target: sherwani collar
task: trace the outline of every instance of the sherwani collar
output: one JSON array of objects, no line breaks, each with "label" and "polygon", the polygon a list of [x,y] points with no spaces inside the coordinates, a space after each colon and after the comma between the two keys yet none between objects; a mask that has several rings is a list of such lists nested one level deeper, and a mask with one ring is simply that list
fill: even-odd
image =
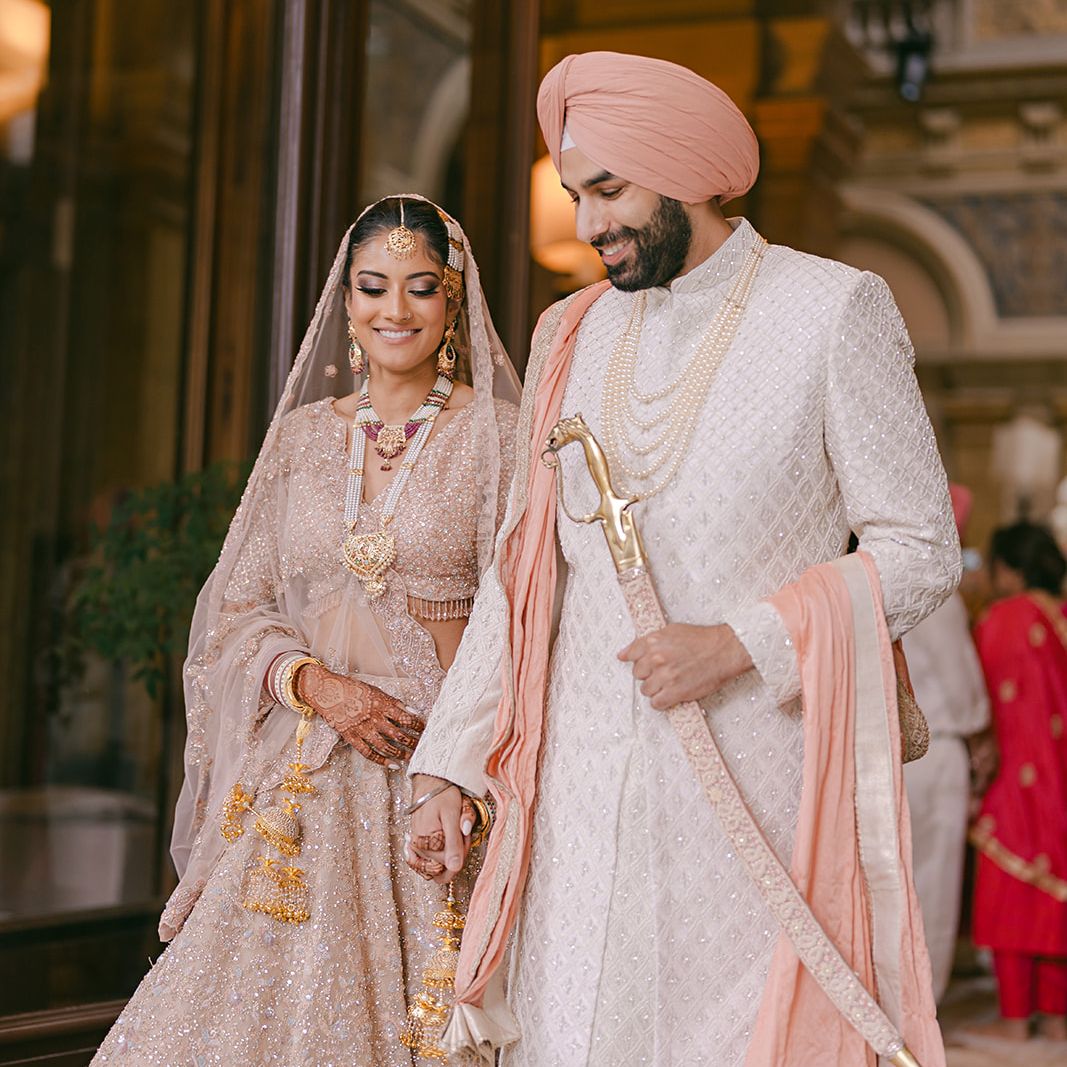
[{"label": "sherwani collar", "polygon": [[655,308],[677,296],[696,294],[708,294],[732,282],[758,235],[746,218],[738,217],[726,220],[733,230],[732,234],[711,256],[687,273],[675,279],[667,286],[659,286],[648,290],[648,309]]}]

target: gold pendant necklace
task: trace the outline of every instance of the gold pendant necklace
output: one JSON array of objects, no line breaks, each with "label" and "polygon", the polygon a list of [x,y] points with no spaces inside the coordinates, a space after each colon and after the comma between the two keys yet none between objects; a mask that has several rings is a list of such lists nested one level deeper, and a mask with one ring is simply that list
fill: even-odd
[{"label": "gold pendant necklace", "polygon": [[[341,547],[344,564],[358,577],[371,601],[377,600],[387,589],[386,575],[397,559],[396,539],[390,528],[398,502],[417,460],[431,433],[437,416],[449,399],[454,384],[445,375],[439,375],[434,387],[414,416],[405,425],[387,426],[379,419],[370,403],[365,380],[353,426],[344,512],[346,531]],[[375,433],[375,445],[385,459],[395,457],[408,444],[408,427],[414,429],[407,457],[385,491],[380,530],[369,533],[358,533],[356,529],[362,500],[368,434],[365,427]]]},{"label": "gold pendant necklace", "polygon": [[360,534],[351,529],[341,543],[345,564],[356,574],[371,600],[375,600],[385,592],[386,586],[384,576],[396,561],[397,554],[395,538],[391,532],[387,531],[383,519],[383,528],[376,532]]}]

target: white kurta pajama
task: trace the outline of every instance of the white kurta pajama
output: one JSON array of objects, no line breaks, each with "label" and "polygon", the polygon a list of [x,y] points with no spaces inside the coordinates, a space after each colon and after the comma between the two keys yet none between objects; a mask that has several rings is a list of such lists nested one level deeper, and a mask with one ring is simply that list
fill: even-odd
[{"label": "white kurta pajama", "polygon": [[[880,569],[891,635],[897,637],[934,608],[958,581],[959,552],[944,474],[912,368],[913,353],[888,288],[878,277],[773,245],[764,256],[741,327],[712,388],[682,468],[662,493],[637,508],[654,580],[671,621],[732,624],[757,666],[705,703],[712,729],[754,813],[787,863],[797,815],[802,757],[796,658],[776,611],[760,601],[813,565],[841,556],[852,528]],[[567,571],[559,630],[552,654],[530,871],[512,952],[509,997],[523,1036],[501,1059],[509,1067],[715,1063],[727,1067],[743,1063],[778,930],[731,850],[666,718],[650,706],[617,654],[634,636],[600,528],[573,524],[560,511],[557,528]],[[500,584],[486,580],[457,658],[410,768],[478,790],[500,687],[500,656],[505,638]],[[756,233],[742,220],[729,240],[706,262],[669,286],[650,290],[638,360],[639,389],[647,393],[680,375],[736,277]],[[608,289],[582,321],[561,414],[581,414],[603,441],[602,388],[610,352],[627,323],[633,295]],[[561,452],[570,511],[590,512],[595,496],[579,448]]]},{"label": "white kurta pajama", "polygon": [[922,911],[936,999],[944,994],[950,978],[959,919],[970,795],[970,760],[965,738],[989,725],[989,700],[978,656],[971,636],[966,606],[957,593],[907,635],[904,645],[915,695],[926,716],[931,731],[930,749],[922,759],[904,766],[904,774],[912,817],[914,880]]}]

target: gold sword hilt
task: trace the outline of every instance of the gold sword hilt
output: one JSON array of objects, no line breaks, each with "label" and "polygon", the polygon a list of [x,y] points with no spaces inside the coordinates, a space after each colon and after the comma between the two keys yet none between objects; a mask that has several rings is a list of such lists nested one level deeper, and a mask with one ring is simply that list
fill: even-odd
[{"label": "gold sword hilt", "polygon": [[[561,504],[564,510],[573,521],[584,523],[600,522],[616,568],[619,573],[648,565],[635,517],[630,510],[638,498],[622,496],[614,490],[608,461],[604,450],[580,414],[562,419],[549,432],[541,458],[545,466],[556,469]],[[599,505],[595,511],[585,516],[574,516],[567,510],[563,497],[562,469],[555,454],[573,441],[582,445],[588,469],[599,495]]]}]

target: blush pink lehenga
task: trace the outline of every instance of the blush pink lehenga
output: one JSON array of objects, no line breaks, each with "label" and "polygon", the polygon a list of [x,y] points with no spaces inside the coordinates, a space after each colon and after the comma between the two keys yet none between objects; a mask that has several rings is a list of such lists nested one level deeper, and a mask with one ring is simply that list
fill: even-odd
[{"label": "blush pink lehenga", "polygon": [[[337,673],[349,673],[381,688],[425,718],[444,678],[432,638],[418,619],[466,617],[489,555],[510,474],[509,450],[515,427],[517,386],[488,319],[468,247],[463,324],[476,398],[441,421],[424,449],[399,500],[393,525],[399,551],[384,594],[372,603],[342,560],[349,423],[334,411],[332,389],[342,396],[353,383],[344,358],[343,306],[339,287],[344,242],[215,570],[198,601],[185,674],[189,727],[185,783],[176,814],[173,854],[181,879],[160,920],[160,938],[172,941],[150,970],[100,1048],[93,1064],[411,1067],[414,1057],[397,1039],[436,940],[431,922],[444,890],[410,872],[402,857],[408,787],[404,769],[388,770],[363,758],[317,716],[301,752],[316,792],[301,797],[302,851],[292,862],[305,871],[310,900],[308,921],[291,925],[245,907],[248,874],[272,851],[245,813],[242,834],[230,843],[221,835],[226,797],[237,781],[254,796],[255,809],[277,802],[294,750],[297,716],[268,697],[262,683],[269,663],[283,650],[305,649]],[[379,530],[384,493],[361,507],[358,532]]]}]

